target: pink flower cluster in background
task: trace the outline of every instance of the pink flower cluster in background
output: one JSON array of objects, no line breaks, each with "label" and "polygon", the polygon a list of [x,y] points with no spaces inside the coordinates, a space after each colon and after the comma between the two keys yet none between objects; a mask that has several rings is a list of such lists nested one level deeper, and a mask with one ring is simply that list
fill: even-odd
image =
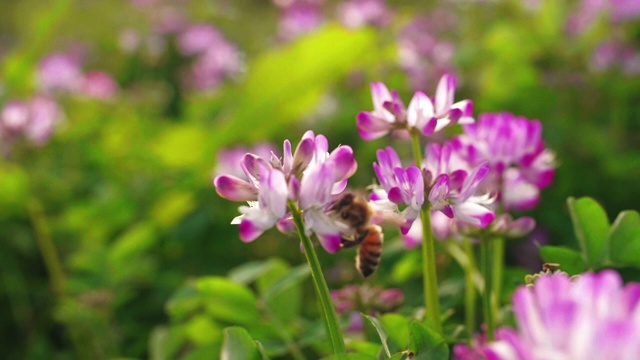
[{"label": "pink flower cluster in background", "polygon": [[43,95],[37,95],[26,101],[19,101],[15,100],[7,102],[0,113],[0,137],[4,153],[10,151],[10,146],[17,141],[22,138],[37,146],[41,146],[47,143],[54,131],[55,125],[61,120],[63,116],[62,112],[55,101],[50,97]]},{"label": "pink flower cluster in background", "polygon": [[371,287],[365,284],[363,285],[348,285],[341,289],[331,291],[331,297],[336,307],[336,311],[340,314],[349,316],[349,323],[346,329],[351,332],[363,331],[363,325],[361,313],[369,315],[381,314],[396,310],[404,301],[404,295],[400,289],[394,288],[385,289],[380,286]]},{"label": "pink flower cluster in background", "polygon": [[80,55],[72,52],[56,52],[48,55],[41,60],[37,69],[36,80],[37,86],[42,93],[53,95],[66,94],[102,100],[108,100],[114,97],[118,90],[118,86],[114,79],[108,74],[102,71],[94,71],[84,72],[82,68],[83,66]]}]

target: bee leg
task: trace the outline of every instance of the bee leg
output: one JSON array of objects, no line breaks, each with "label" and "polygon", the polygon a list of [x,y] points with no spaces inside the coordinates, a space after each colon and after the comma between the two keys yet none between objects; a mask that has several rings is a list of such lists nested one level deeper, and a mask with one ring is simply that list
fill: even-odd
[{"label": "bee leg", "polygon": [[352,240],[350,239],[342,238],[341,243],[341,247],[342,249],[346,249],[354,247],[361,244],[365,238],[366,238],[369,233],[369,230],[367,230],[360,234],[359,235],[358,233],[356,238]]}]

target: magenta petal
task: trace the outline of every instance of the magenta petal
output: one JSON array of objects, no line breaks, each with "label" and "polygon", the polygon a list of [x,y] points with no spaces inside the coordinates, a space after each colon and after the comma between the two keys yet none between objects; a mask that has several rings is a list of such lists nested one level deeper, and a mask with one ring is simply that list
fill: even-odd
[{"label": "magenta petal", "polygon": [[534,219],[530,217],[522,217],[513,221],[508,225],[508,229],[506,235],[510,237],[520,237],[524,236],[530,232],[535,228],[536,223]]},{"label": "magenta petal", "polygon": [[243,220],[239,225],[240,239],[245,242],[250,242],[254,240],[262,234],[265,230],[258,227],[252,222],[247,220]]},{"label": "magenta petal", "polygon": [[447,113],[451,107],[453,103],[455,91],[456,83],[456,79],[453,75],[449,74],[444,74],[439,82],[436,90],[435,101],[435,109],[437,116],[441,116]]},{"label": "magenta petal", "polygon": [[293,156],[292,172],[297,173],[303,171],[308,165],[312,161],[314,153],[315,148],[315,144],[313,138],[303,138],[298,145]]},{"label": "magenta petal", "polygon": [[279,220],[276,224],[277,229],[281,232],[284,233],[293,233],[296,229],[295,224],[293,220],[290,215],[291,214],[287,214],[289,215]]},{"label": "magenta petal", "polygon": [[364,130],[368,132],[380,132],[384,131],[389,132],[393,127],[393,123],[389,122],[384,119],[373,114],[368,112],[361,112],[356,116],[357,124],[358,128]]},{"label": "magenta petal", "polygon": [[402,192],[399,187],[394,187],[389,190],[388,195],[388,199],[393,202],[397,204],[403,204],[404,202],[402,194]]},{"label": "magenta petal", "polygon": [[217,193],[223,198],[234,201],[248,201],[257,200],[257,196],[258,192],[256,188],[244,180],[230,175],[221,175],[214,178],[213,183]]},{"label": "magenta petal", "polygon": [[[430,191],[428,198],[430,203],[434,204],[434,206],[445,201],[449,195],[450,188],[449,185],[449,177],[444,174],[438,177],[435,184]],[[439,210],[441,209],[438,206],[435,207]]]},{"label": "magenta petal", "polygon": [[333,151],[330,156],[330,160],[333,160],[335,164],[335,176],[334,180],[339,181],[343,180],[351,176],[356,172],[357,168],[357,163],[354,158],[353,151],[349,146],[343,146],[340,146]]},{"label": "magenta petal", "polygon": [[425,124],[425,126],[420,129],[421,133],[426,136],[430,135],[434,133],[438,122],[437,118],[433,117]]},{"label": "magenta petal", "polygon": [[342,240],[340,234],[316,234],[320,243],[326,251],[330,253],[334,253],[340,249],[341,242]]},{"label": "magenta petal", "polygon": [[451,205],[445,205],[440,211],[449,218],[453,218],[454,216],[453,207],[452,209]]}]

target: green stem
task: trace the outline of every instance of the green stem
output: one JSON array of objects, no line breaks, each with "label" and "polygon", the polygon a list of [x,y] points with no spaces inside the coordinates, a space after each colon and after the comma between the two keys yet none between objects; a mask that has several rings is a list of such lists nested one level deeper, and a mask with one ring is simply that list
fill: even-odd
[{"label": "green stem", "polygon": [[295,203],[289,201],[289,207],[304,249],[304,253],[311,270],[311,274],[322,306],[325,323],[333,350],[336,355],[345,354],[346,352],[343,338],[344,339],[340,325],[338,316],[330,296],[330,293],[326,282],[316,253],[310,238],[306,235],[302,217],[302,213],[298,208]]},{"label": "green stem", "polygon": [[430,212],[428,207],[423,207],[420,212],[423,228],[422,254],[423,270],[423,280],[425,296],[425,303],[427,316],[432,326],[437,332],[442,333],[442,327],[440,315],[438,289],[436,265],[435,260],[435,254],[434,237],[432,231],[430,217]]},{"label": "green stem", "polygon": [[49,229],[42,206],[39,201],[35,199],[31,199],[28,204],[28,213],[34,228],[36,242],[42,256],[46,269],[49,274],[51,286],[54,292],[58,297],[63,298],[66,279],[55,245],[51,238]]},{"label": "green stem", "polygon": [[[420,211],[423,229],[422,250],[423,274],[423,280],[425,304],[427,318],[433,327],[437,332],[442,333],[442,326],[440,316],[438,288],[437,272],[435,258],[435,246],[430,217],[430,205],[426,200]],[[421,167],[422,161],[422,152],[419,133],[414,131],[411,135],[412,143],[412,149],[416,166]]]},{"label": "green stem", "polygon": [[481,239],[481,265],[484,281],[484,287],[482,297],[483,315],[487,329],[487,337],[488,341],[494,341],[494,331],[495,329],[494,318],[491,299],[492,289],[492,273],[491,275],[492,251],[491,240],[487,239]]},{"label": "green stem", "polygon": [[491,295],[492,315],[494,316],[493,320],[494,324],[498,324],[498,316],[500,305],[500,300],[503,278],[504,260],[505,242],[503,238],[496,238],[491,240],[492,244],[492,286],[493,286]]},{"label": "green stem", "polygon": [[465,322],[469,338],[472,339],[475,328],[476,309],[475,305],[476,301],[476,293],[474,277],[475,265],[475,257],[472,244],[469,238],[465,237],[463,240],[463,245],[464,251],[467,257],[468,263],[463,269],[465,273]]}]

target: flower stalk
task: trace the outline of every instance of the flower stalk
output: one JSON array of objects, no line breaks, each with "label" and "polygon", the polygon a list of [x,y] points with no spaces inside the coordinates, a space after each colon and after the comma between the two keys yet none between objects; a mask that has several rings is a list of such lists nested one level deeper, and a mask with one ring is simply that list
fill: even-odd
[{"label": "flower stalk", "polygon": [[301,211],[294,202],[289,201],[289,207],[300,239],[304,249],[304,253],[311,270],[311,274],[320,300],[323,311],[323,316],[334,354],[338,355],[346,353],[342,332],[337,313],[331,299],[330,293],[325,279],[315,250],[310,238],[306,234]]},{"label": "flower stalk", "polygon": [[505,241],[504,238],[495,238],[491,240],[492,244],[491,248],[493,257],[492,262],[492,281],[491,304],[494,325],[498,323],[498,314],[500,306],[500,297],[502,289],[502,284],[504,264]]},{"label": "flower stalk", "polygon": [[492,305],[493,284],[492,283],[493,277],[492,273],[493,253],[493,248],[491,239],[486,239],[481,239],[480,247],[481,249],[481,269],[484,280],[484,286],[482,298],[483,315],[486,326],[487,338],[488,341],[494,341],[495,321],[494,307]]},{"label": "flower stalk", "polygon": [[465,275],[465,306],[465,323],[469,337],[469,339],[472,339],[476,324],[475,322],[476,314],[476,309],[475,305],[476,301],[476,293],[474,277],[475,267],[475,259],[472,242],[470,238],[466,237],[463,240],[463,248],[467,258],[467,264],[463,268]]},{"label": "flower stalk", "polygon": [[[433,327],[437,332],[442,333],[442,326],[440,316],[437,275],[437,271],[435,261],[435,241],[431,225],[430,210],[430,204],[425,202],[420,211],[420,215],[423,227],[422,236],[422,246],[423,280],[425,303],[427,318]],[[414,131],[411,136],[413,153],[416,166],[420,167],[422,163],[422,156],[420,140],[420,134]]]}]

